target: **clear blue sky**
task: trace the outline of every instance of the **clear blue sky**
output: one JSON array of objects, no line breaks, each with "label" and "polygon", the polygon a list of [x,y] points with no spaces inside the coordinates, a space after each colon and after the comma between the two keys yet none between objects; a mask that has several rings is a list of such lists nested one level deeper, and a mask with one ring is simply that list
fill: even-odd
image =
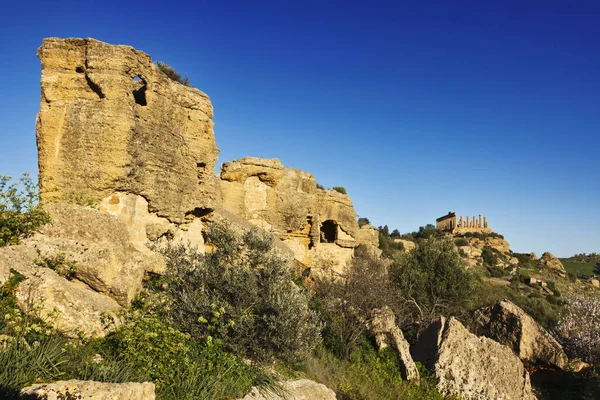
[{"label": "clear blue sky", "polygon": [[44,37],[91,37],[111,43],[131,45],[189,75],[193,85],[210,94],[215,108],[215,133],[221,152],[219,163],[244,156],[278,157],[287,166],[310,171],[323,186],[346,186],[359,215],[407,233],[452,210],[464,215],[486,214],[492,228],[505,235],[515,252],[550,251],[562,257],[581,252],[600,252],[600,2],[596,1],[417,1],[404,2],[300,1],[171,1],[13,1],[0,6],[0,173],[17,176],[26,171],[36,174],[35,116],[39,108],[40,65],[35,53]]}]

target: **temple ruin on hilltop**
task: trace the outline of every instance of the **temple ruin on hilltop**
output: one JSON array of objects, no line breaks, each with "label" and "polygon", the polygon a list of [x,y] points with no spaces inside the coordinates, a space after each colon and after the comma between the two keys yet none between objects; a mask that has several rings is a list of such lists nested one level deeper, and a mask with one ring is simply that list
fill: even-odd
[{"label": "temple ruin on hilltop", "polygon": [[462,234],[470,232],[473,233],[479,232],[480,233],[492,233],[493,231],[489,227],[486,217],[479,214],[479,218],[473,215],[472,219],[468,216],[466,217],[460,216],[457,223],[457,217],[456,212],[449,212],[449,213],[436,219],[436,228],[441,230],[448,231],[454,234]]}]

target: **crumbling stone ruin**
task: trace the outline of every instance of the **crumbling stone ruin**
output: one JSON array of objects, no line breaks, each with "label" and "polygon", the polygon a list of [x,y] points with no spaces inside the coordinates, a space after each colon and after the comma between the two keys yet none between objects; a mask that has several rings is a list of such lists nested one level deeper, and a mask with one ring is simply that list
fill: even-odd
[{"label": "crumbling stone ruin", "polygon": [[473,233],[491,233],[493,232],[489,227],[487,218],[479,214],[479,218],[473,216],[471,220],[469,216],[466,217],[460,216],[457,223],[457,217],[456,212],[449,212],[448,214],[436,219],[436,228],[441,230],[448,231],[454,234],[462,234],[470,232]]}]

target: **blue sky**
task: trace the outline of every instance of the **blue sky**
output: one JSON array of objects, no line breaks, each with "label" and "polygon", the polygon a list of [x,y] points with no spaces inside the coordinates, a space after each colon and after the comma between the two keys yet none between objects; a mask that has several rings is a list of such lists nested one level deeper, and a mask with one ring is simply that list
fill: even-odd
[{"label": "blue sky", "polygon": [[451,210],[463,215],[485,214],[494,230],[505,235],[515,252],[550,251],[559,256],[600,251],[600,2],[594,1],[531,2],[513,1],[421,1],[399,2],[262,1],[128,2],[79,0],[73,1],[14,2],[0,6],[0,174],[17,176],[26,171],[36,175],[35,116],[39,108],[40,65],[35,53],[44,37],[91,37],[111,43],[131,45],[189,75],[192,84],[210,95],[215,109],[215,135],[221,151],[219,163],[244,156],[279,157],[284,165],[310,171],[323,186],[344,186],[353,199],[357,213],[378,225],[386,224],[403,232],[415,230]]}]

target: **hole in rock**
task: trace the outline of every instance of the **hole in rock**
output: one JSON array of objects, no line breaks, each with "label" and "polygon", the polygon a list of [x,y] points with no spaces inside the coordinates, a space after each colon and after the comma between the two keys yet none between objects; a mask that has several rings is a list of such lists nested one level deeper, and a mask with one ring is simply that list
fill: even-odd
[{"label": "hole in rock", "polygon": [[186,213],[186,217],[191,216],[198,218],[200,218],[207,215],[213,211],[213,209],[209,208],[195,208],[195,209],[191,211]]},{"label": "hole in rock", "polygon": [[75,70],[78,73],[83,73],[85,71],[83,67],[79,66],[77,66]]},{"label": "hole in rock", "polygon": [[146,82],[138,75],[132,79],[135,85],[136,89],[133,90],[133,94],[136,104],[143,106],[147,106],[146,94],[145,96],[146,88]]},{"label": "hole in rock", "polygon": [[338,226],[336,222],[332,220],[327,220],[321,225],[320,232],[320,243],[334,243],[337,238],[337,228]]}]

